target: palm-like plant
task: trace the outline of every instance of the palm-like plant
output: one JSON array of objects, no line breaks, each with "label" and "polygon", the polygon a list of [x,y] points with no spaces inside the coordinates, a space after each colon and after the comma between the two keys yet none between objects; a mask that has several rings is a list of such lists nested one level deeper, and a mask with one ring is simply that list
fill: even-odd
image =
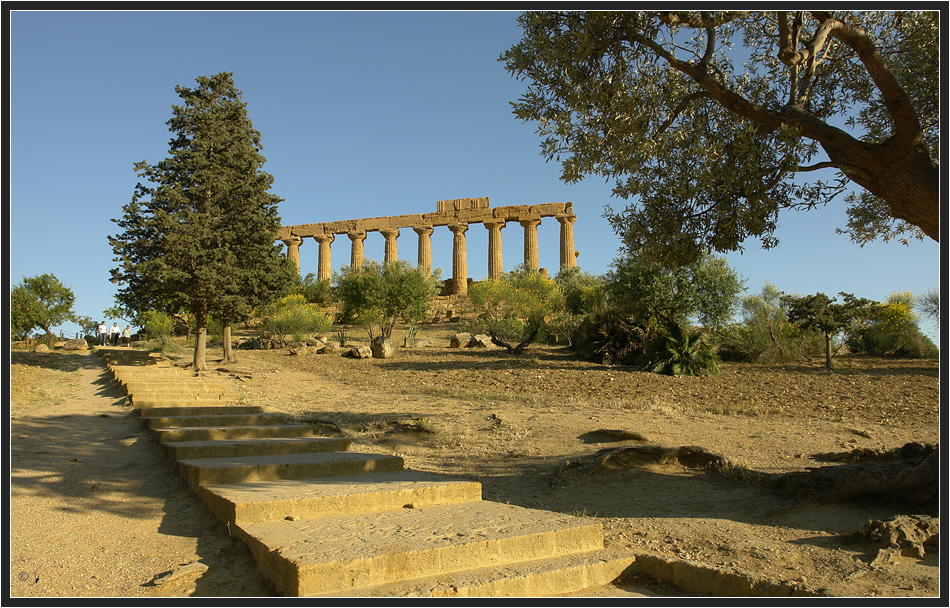
[{"label": "palm-like plant", "polygon": [[716,375],[719,371],[719,358],[714,348],[704,339],[703,330],[685,330],[676,323],[667,323],[667,333],[658,337],[649,344],[644,354],[643,365],[646,371],[670,375],[687,375],[691,376]]}]

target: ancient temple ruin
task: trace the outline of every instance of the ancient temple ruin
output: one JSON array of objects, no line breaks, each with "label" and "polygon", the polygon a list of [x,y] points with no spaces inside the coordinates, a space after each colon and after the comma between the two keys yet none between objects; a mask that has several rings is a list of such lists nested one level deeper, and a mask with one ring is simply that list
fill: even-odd
[{"label": "ancient temple ruin", "polygon": [[351,241],[350,266],[360,267],[364,261],[363,244],[369,232],[380,232],[385,238],[384,262],[398,260],[396,240],[402,229],[411,229],[418,234],[418,265],[430,273],[432,268],[431,249],[431,236],[436,227],[447,227],[453,234],[452,277],[445,281],[445,293],[462,294],[467,292],[467,255],[465,234],[471,223],[482,223],[488,231],[488,274],[491,279],[503,272],[501,231],[508,222],[517,222],[524,228],[524,262],[527,268],[539,269],[537,229],[544,217],[554,217],[560,224],[560,266],[575,267],[578,252],[574,250],[573,225],[576,218],[572,211],[572,203],[549,203],[534,205],[514,205],[491,208],[487,197],[437,201],[437,212],[285,226],[281,227],[278,237],[287,247],[287,256],[299,266],[299,248],[305,239],[312,238],[319,244],[318,259],[318,280],[328,279],[332,276],[331,245],[338,235],[345,234]]}]

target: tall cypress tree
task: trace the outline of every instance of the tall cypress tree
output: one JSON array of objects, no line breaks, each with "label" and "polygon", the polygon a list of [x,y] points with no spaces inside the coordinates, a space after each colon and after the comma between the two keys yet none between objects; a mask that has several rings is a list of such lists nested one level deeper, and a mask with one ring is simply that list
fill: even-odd
[{"label": "tall cypress tree", "polygon": [[[123,217],[114,221],[125,231],[109,238],[119,266],[111,270],[112,282],[121,285],[116,300],[138,312],[153,309],[188,315],[196,332],[194,369],[205,370],[205,348],[208,320],[213,314],[224,320],[226,326],[247,316],[252,307],[284,294],[295,282],[294,270],[281,255],[275,237],[280,226],[277,205],[282,199],[268,192],[274,178],[262,170],[260,135],[253,127],[231,73],[222,73],[209,77],[198,77],[196,88],[175,87],[184,104],[173,106],[173,116],[167,123],[172,134],[168,157],[154,164],[144,161],[134,164],[139,177],[147,182],[137,184],[132,201],[123,207]],[[229,340],[226,340],[226,359],[230,358]]]}]

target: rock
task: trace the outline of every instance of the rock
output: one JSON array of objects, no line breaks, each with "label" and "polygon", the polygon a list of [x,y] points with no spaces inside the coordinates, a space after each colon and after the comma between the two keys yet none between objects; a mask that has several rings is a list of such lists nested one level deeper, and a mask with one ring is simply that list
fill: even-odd
[{"label": "rock", "polygon": [[464,347],[468,345],[472,338],[471,334],[462,332],[464,333],[458,333],[450,339],[450,348],[460,348]]},{"label": "rock", "polygon": [[319,352],[327,354],[331,354],[340,352],[341,347],[338,343],[332,342],[326,342],[322,348]]},{"label": "rock", "polygon": [[430,339],[422,338],[412,338],[406,337],[404,340],[404,348],[416,348],[427,347],[432,345],[432,341]]},{"label": "rock", "polygon": [[161,585],[176,580],[180,579],[186,576],[192,576],[196,577],[204,573],[208,568],[206,565],[199,562],[192,562],[180,566],[170,572],[157,576],[152,581],[154,585]]},{"label": "rock", "polygon": [[291,349],[289,354],[292,356],[298,356],[307,354],[309,348],[305,345],[301,345]]},{"label": "rock", "polygon": [[69,350],[82,350],[87,348],[87,343],[85,339],[81,339],[66,340],[62,348]]},{"label": "rock", "polygon": [[370,346],[363,345],[356,347],[352,348],[349,352],[349,356],[353,358],[360,359],[370,358],[374,355]]},{"label": "rock", "polygon": [[49,347],[45,344],[44,343],[40,343],[34,348],[34,352],[41,353],[46,353],[50,352],[50,351]]},{"label": "rock", "polygon": [[306,346],[313,347],[318,350],[325,347],[325,341],[312,337],[305,340]]},{"label": "rock", "polygon": [[493,345],[492,341],[490,336],[483,334],[478,334],[472,337],[466,347],[475,348],[488,348]]},{"label": "rock", "polygon": [[375,358],[391,358],[395,353],[395,348],[392,342],[389,338],[380,336],[381,337],[374,338],[371,345],[372,355]]}]

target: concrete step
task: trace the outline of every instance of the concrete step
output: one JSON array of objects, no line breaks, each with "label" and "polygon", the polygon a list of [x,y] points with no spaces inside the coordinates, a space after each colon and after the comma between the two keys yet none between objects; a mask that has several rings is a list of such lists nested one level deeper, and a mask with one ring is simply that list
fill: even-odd
[{"label": "concrete step", "polygon": [[222,521],[238,525],[290,518],[306,519],[338,515],[347,515],[398,510],[409,506],[418,507],[436,504],[448,504],[481,500],[481,484],[473,481],[461,480],[409,470],[390,473],[368,473],[330,477],[275,480],[224,485],[207,483],[198,489],[199,496]]},{"label": "concrete step", "polygon": [[571,594],[609,584],[633,567],[635,556],[629,552],[605,549],[589,552],[561,555],[555,557],[511,563],[422,578],[394,584],[370,586],[347,592],[347,596],[368,597],[547,597]]},{"label": "concrete step", "polygon": [[243,482],[359,474],[371,472],[393,472],[403,469],[404,463],[401,457],[396,456],[349,452],[323,452],[319,453],[287,454],[220,458],[178,460],[179,469],[188,484],[196,491],[199,485],[239,483]]},{"label": "concrete step", "polygon": [[272,438],[224,440],[165,442],[164,446],[174,460],[182,460],[280,454],[315,452],[346,451],[351,447],[351,440],[343,438],[315,437],[271,437]]},{"label": "concrete step", "polygon": [[260,522],[237,527],[239,532],[258,561],[261,570],[281,595],[302,596],[335,594],[350,595],[362,588],[406,582],[416,579],[505,564],[603,550],[602,526],[592,520],[487,501],[472,502],[409,508],[381,513]]},{"label": "concrete step", "polygon": [[162,417],[215,415],[226,414],[250,414],[263,412],[264,410],[261,406],[241,405],[214,405],[212,406],[176,407],[156,407],[138,408],[141,416],[146,418],[151,417]]},{"label": "concrete step", "polygon": [[151,429],[156,435],[161,443],[177,441],[196,441],[226,439],[245,439],[271,437],[296,437],[313,436],[313,431],[311,425],[301,424],[286,424],[282,425],[263,425],[246,426],[163,428],[156,427]]},{"label": "concrete step", "polygon": [[202,427],[245,426],[283,424],[287,419],[287,415],[276,413],[252,413],[248,414],[238,413],[231,414],[174,416],[146,417],[145,420],[150,428]]}]

